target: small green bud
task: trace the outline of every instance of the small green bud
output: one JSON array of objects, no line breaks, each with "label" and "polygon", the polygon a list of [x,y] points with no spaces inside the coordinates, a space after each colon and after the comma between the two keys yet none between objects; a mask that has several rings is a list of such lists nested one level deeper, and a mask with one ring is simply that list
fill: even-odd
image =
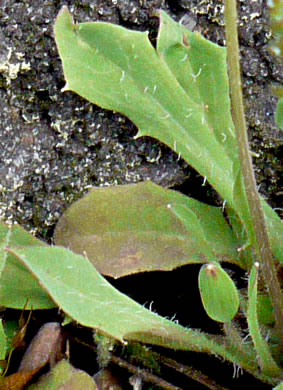
[{"label": "small green bud", "polygon": [[199,275],[199,288],[203,305],[209,317],[216,321],[225,323],[226,322],[230,322],[237,313],[239,306],[239,294],[233,281],[225,271],[221,267],[218,263],[214,262],[202,266]]}]

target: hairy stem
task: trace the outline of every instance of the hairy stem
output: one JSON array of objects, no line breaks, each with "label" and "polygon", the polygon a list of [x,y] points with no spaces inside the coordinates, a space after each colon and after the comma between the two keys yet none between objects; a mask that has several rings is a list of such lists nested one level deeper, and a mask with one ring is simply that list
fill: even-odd
[{"label": "hairy stem", "polygon": [[273,256],[270,248],[264,216],[260,198],[257,188],[251,159],[249,151],[242,92],[241,83],[238,36],[237,31],[237,17],[236,0],[226,0],[225,5],[225,14],[228,70],[232,109],[232,115],[237,137],[241,167],[246,192],[251,216],[255,232],[256,240],[255,251],[259,262],[262,268],[264,277],[269,290],[273,305],[275,316],[276,326],[280,334],[281,346],[283,343],[283,299],[275,268]]}]

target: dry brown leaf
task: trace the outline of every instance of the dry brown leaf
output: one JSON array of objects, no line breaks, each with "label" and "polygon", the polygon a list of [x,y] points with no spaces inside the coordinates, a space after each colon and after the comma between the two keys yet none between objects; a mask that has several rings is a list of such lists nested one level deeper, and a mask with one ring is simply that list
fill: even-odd
[{"label": "dry brown leaf", "polygon": [[2,378],[0,378],[0,390],[20,390],[24,389],[27,384],[32,380],[34,375],[38,372],[40,368],[32,371],[20,372],[18,372],[9,376]]},{"label": "dry brown leaf", "polygon": [[18,371],[25,372],[33,371],[42,367],[49,362],[52,367],[58,361],[63,358],[64,337],[62,331],[60,324],[56,322],[51,322],[45,324],[41,327],[36,335],[31,342],[23,357]]}]

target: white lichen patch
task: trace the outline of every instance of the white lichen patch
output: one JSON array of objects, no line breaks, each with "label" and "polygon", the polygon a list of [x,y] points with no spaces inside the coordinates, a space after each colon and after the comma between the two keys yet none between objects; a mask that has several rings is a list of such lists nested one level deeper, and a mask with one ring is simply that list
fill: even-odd
[{"label": "white lichen patch", "polygon": [[[63,139],[67,141],[69,137],[69,134],[61,129],[61,125],[65,125],[66,123],[59,119],[51,123],[51,127],[57,131],[63,138]],[[58,144],[57,146],[59,146]]]},{"label": "white lichen patch", "polygon": [[24,53],[15,53],[15,57],[17,58],[18,62],[12,61],[11,60],[13,52],[12,48],[8,47],[6,58],[0,62],[0,71],[4,76],[9,86],[11,84],[11,80],[13,80],[17,78],[19,73],[28,72],[31,68],[30,63],[26,62],[23,58],[24,57]]}]

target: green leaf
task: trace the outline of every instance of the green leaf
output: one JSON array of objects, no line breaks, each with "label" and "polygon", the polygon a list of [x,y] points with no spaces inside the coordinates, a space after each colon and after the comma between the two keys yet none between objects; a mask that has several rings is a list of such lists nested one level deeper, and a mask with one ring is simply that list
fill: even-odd
[{"label": "green leaf", "polygon": [[10,248],[9,252],[14,254],[19,260],[36,278],[60,308],[81,325],[95,329],[109,337],[125,342],[129,340],[153,344],[169,348],[193,351],[212,354],[227,359],[252,373],[256,376],[269,381],[269,378],[258,373],[256,360],[245,356],[234,348],[230,348],[224,337],[207,335],[181,326],[158,315],[146,309],[112,287],[94,268],[87,259],[61,247],[43,247]]},{"label": "green leaf", "polygon": [[277,260],[283,265],[283,239],[282,241],[283,233],[283,222],[273,209],[261,198],[265,217],[265,221],[272,251]]},{"label": "green leaf", "polygon": [[258,263],[255,263],[251,270],[249,279],[248,294],[248,305],[247,318],[249,329],[249,334],[251,335],[257,354],[258,359],[258,363],[261,368],[261,371],[266,375],[273,377],[279,376],[281,372],[280,368],[277,365],[272,356],[267,342],[261,334],[258,320],[257,311],[257,290],[258,268],[259,267]]},{"label": "green leaf", "polygon": [[199,274],[199,288],[203,305],[209,317],[216,321],[223,322],[223,323],[231,321],[237,313],[239,306],[239,295],[234,283],[227,273],[221,268],[219,264],[214,262],[203,266],[202,267]]},{"label": "green leaf", "polygon": [[6,320],[4,324],[4,329],[6,337],[7,352],[8,351],[10,351],[13,347],[13,341],[15,337],[19,331],[19,321],[10,320]]},{"label": "green leaf", "polygon": [[[10,229],[6,224],[0,223],[0,261],[5,259],[5,263],[3,263],[3,269],[0,280],[0,305],[11,308],[20,309],[26,308],[27,309],[45,309],[54,307],[54,304],[47,294],[43,291],[41,287],[35,279],[19,261],[16,257],[4,250],[8,243],[11,246],[46,246],[43,242],[37,239],[18,225],[14,225]],[[10,240],[6,240],[8,236]]]},{"label": "green leaf", "polygon": [[[7,347],[6,338],[6,334],[5,334],[2,322],[2,319],[0,319],[0,360],[4,360],[5,358]],[[0,371],[1,373],[1,369],[0,367]]]},{"label": "green leaf", "polygon": [[[235,248],[235,244],[232,240],[232,232],[223,217],[219,208],[211,209],[211,213],[201,213],[199,209],[197,213],[192,209],[189,208],[185,205],[175,204],[171,207],[173,213],[182,220],[184,224],[187,228],[190,236],[194,238],[198,243],[200,253],[203,253],[208,261],[217,261],[217,255],[215,250],[217,246],[223,250],[223,246],[227,247],[227,251]],[[232,262],[238,260],[238,253],[234,250],[233,254],[231,250],[231,257],[228,261]]]},{"label": "green leaf", "polygon": [[[208,255],[223,261],[228,260],[237,263],[238,255],[236,248],[237,242],[230,228],[224,219],[219,208],[209,206],[174,191],[163,188],[148,181],[137,184],[92,189],[87,196],[72,205],[61,218],[56,228],[55,239],[56,244],[72,249],[75,253],[85,254],[99,272],[116,278],[138,272],[157,270],[171,270],[182,265],[190,263],[201,263],[209,261]],[[176,203],[190,213],[191,209],[193,214],[186,216],[187,224],[191,217],[201,220],[202,225],[196,229],[195,220],[189,226],[169,209],[168,205],[174,206]],[[210,248],[210,252],[204,251],[203,245],[199,240],[205,230],[207,244]]]},{"label": "green leaf", "polygon": [[[9,249],[30,272],[34,275],[56,303],[58,307],[83,326],[91,327],[121,341],[127,334],[135,332],[150,332],[154,330],[161,335],[166,336],[171,328],[174,335],[174,329],[182,333],[186,331],[179,326],[164,319],[149,311],[116,290],[99,274],[87,259],[63,248],[54,246],[55,247],[37,247],[15,248]],[[161,324],[165,327],[162,330]]]},{"label": "green leaf", "polygon": [[275,115],[275,119],[278,126],[283,130],[283,98],[280,98],[277,104]]},{"label": "green leaf", "polygon": [[234,357],[227,350],[219,337],[217,342],[204,334],[183,327],[165,319],[148,310],[114,288],[99,274],[87,259],[64,248],[53,246],[55,247],[37,247],[15,248],[9,249],[30,272],[34,275],[56,303],[58,307],[83,326],[91,327],[109,336],[121,341],[132,340],[160,345],[171,348],[200,351],[218,354],[233,361]]},{"label": "green leaf", "polygon": [[[242,180],[236,181],[237,174],[241,176],[239,169],[239,160],[233,125],[231,121],[225,48],[220,47],[189,31],[161,11],[160,18],[160,26],[157,43],[157,51],[153,48],[146,33],[127,30],[119,26],[103,23],[91,23],[73,24],[72,17],[67,8],[63,7],[58,15],[55,26],[55,38],[63,66],[66,83],[64,90],[71,90],[99,106],[123,113],[133,121],[139,129],[138,136],[148,135],[166,144],[178,153],[209,181],[240,217],[252,244],[254,240],[249,209],[247,205],[245,192],[243,187],[236,188]],[[275,234],[273,228],[270,234]]]},{"label": "green leaf", "polygon": [[[269,241],[274,257],[283,265],[283,247],[282,243],[283,231],[283,222],[277,214],[266,202],[262,197],[261,202],[263,208],[265,220],[266,227],[268,233]],[[250,270],[253,264],[254,260],[253,254],[250,250],[251,246],[248,245],[251,243],[246,241],[246,235],[243,230],[243,227],[240,221],[238,216],[232,208],[228,206],[226,209],[230,221],[233,228],[233,232],[237,238],[240,248],[245,249],[240,251],[240,261],[241,267],[247,270]],[[240,194],[237,195],[240,197]]]},{"label": "green leaf", "polygon": [[[268,3],[270,15],[270,22],[272,33],[273,38],[270,43],[269,47],[272,53],[277,56],[282,64],[283,60],[283,5],[281,0],[273,0]],[[283,92],[283,88],[281,88],[281,97]]]},{"label": "green leaf", "polygon": [[10,237],[10,228],[5,223],[1,222],[0,223],[0,278],[5,265],[6,264],[7,254],[3,249],[8,245]]},{"label": "green leaf", "polygon": [[[230,107],[229,90],[226,69],[226,49],[215,44],[205,39],[198,33],[193,33],[178,23],[174,22],[165,12],[160,12],[160,25],[157,43],[157,52],[164,65],[168,66],[171,72],[174,76],[178,84],[186,93],[186,94],[198,107],[197,111],[201,112],[204,119],[199,127],[197,132],[193,127],[195,123],[190,123],[191,119],[195,114],[193,107],[187,107],[191,115],[188,116],[190,120],[185,125],[187,137],[197,138],[202,146],[202,150],[206,149],[210,150],[209,140],[213,138],[217,140],[217,150],[228,156],[231,161],[236,161],[238,157],[236,139],[233,124],[230,113]],[[216,160],[214,157],[209,161],[219,161],[220,166],[224,161],[220,155]],[[189,158],[191,152],[187,150],[184,155]],[[185,142],[186,138],[181,141],[181,133],[179,137],[181,144]],[[157,139],[162,139],[161,133]]]},{"label": "green leaf", "polygon": [[[255,244],[256,236],[254,227],[253,220],[250,215],[248,200],[246,195],[245,190],[244,182],[241,169],[239,168],[234,172],[235,176],[233,191],[233,196],[237,205],[234,209],[240,218],[241,220],[240,228],[241,232],[241,238],[240,242],[243,241],[242,247],[251,248]],[[245,216],[243,220],[239,214],[238,210],[247,210],[247,211]],[[249,263],[246,269],[250,269],[253,263]],[[236,222],[235,230],[238,229],[238,225]]]},{"label": "green leaf", "polygon": [[270,296],[261,294],[258,294],[257,311],[258,320],[260,324],[262,324],[269,325],[274,324],[275,320],[274,311],[271,300]]},{"label": "green leaf", "polygon": [[218,46],[191,32],[172,20],[162,11],[157,51],[151,45],[147,33],[127,30],[119,26],[103,23],[84,23],[75,25],[67,8],[63,7],[56,20],[55,35],[57,46],[62,60],[66,83],[64,90],[74,91],[95,104],[127,115],[139,128],[138,136],[149,135],[164,142],[178,153],[201,173],[220,192],[223,197],[233,203],[233,182],[232,178],[233,162],[238,160],[238,156],[230,110],[228,87],[225,60],[225,49]]},{"label": "green leaf", "polygon": [[81,370],[74,368],[67,360],[62,360],[46,374],[41,377],[38,382],[32,385],[27,388],[29,390],[68,390],[97,390],[98,388],[95,383],[93,378],[85,372]]}]

